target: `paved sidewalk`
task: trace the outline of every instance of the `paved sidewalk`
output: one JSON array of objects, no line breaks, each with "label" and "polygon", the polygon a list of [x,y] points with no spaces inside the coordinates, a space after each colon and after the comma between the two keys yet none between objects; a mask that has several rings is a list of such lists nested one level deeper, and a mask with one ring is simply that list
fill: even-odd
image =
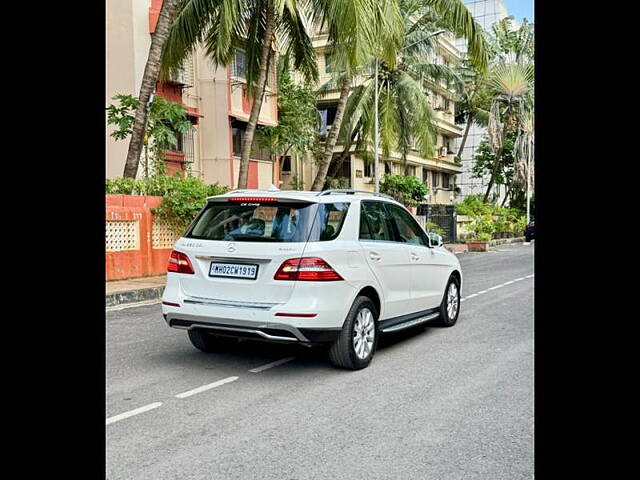
[{"label": "paved sidewalk", "polygon": [[105,301],[107,307],[131,303],[135,303],[159,299],[162,295],[166,282],[166,275],[160,276],[148,277],[106,282]]}]

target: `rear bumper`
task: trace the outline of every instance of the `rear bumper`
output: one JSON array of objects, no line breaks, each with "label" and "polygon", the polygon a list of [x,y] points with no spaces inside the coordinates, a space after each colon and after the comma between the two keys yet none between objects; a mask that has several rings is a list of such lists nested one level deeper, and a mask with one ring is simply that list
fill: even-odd
[{"label": "rear bumper", "polygon": [[203,329],[219,335],[280,343],[318,344],[332,342],[336,339],[340,332],[340,328],[301,328],[287,324],[274,322],[261,322],[222,318],[215,318],[188,314],[177,312],[170,312],[163,314],[165,320],[170,327],[187,330],[194,329]]}]

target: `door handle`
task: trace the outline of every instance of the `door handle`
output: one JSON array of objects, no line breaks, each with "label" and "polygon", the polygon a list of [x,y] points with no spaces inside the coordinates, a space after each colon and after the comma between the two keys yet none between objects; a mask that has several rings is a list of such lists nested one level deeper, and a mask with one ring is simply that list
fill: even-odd
[{"label": "door handle", "polygon": [[374,252],[369,252],[369,257],[370,255],[371,260],[378,262],[381,260],[381,256],[378,253]]}]

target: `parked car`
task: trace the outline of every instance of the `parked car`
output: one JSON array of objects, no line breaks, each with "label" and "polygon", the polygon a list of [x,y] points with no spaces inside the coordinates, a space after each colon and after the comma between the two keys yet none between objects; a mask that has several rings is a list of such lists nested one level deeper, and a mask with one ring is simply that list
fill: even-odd
[{"label": "parked car", "polygon": [[532,220],[526,227],[524,231],[525,241],[529,242],[533,239],[535,239],[535,222]]},{"label": "parked car", "polygon": [[397,331],[432,320],[446,327],[454,326],[459,316],[462,273],[458,259],[442,246],[442,237],[428,234],[402,205],[386,195],[340,190],[319,192],[242,190],[211,197],[170,254],[166,286],[162,299],[163,316],[170,327],[186,329],[193,346],[208,353],[240,338],[310,345],[328,344],[330,361],[336,366],[349,369],[360,369],[369,365],[375,353],[380,334]]}]

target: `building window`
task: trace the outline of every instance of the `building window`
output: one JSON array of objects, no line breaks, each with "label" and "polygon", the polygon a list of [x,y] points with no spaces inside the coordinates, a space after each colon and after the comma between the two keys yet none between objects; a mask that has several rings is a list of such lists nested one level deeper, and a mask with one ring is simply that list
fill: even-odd
[{"label": "building window", "polygon": [[407,168],[408,175],[411,176],[415,176],[416,174],[416,167],[412,165],[409,165]]},{"label": "building window", "polygon": [[435,188],[440,187],[440,173],[438,172],[433,172],[433,187]]},{"label": "building window", "polygon": [[289,156],[284,156],[281,158],[282,164],[282,172],[285,173],[290,173],[291,171],[291,157]]},{"label": "building window", "polygon": [[[233,155],[237,157],[241,156],[243,138],[247,123],[239,121],[233,121],[231,125],[232,133],[232,139]],[[251,160],[260,160],[271,161],[272,159],[269,150],[259,147],[257,143],[257,138],[254,138],[250,155]]]},{"label": "building window", "polygon": [[374,177],[373,168],[374,167],[373,162],[365,162],[364,165],[364,177]]},{"label": "building window", "polygon": [[392,172],[390,164],[390,162],[384,162],[384,166],[385,174],[391,174]]},{"label": "building window", "polygon": [[246,56],[244,51],[240,50],[236,50],[234,59],[233,64],[233,68],[232,72],[234,76],[242,78],[246,78]]},{"label": "building window", "polygon": [[330,53],[325,53],[325,57],[324,55],[325,61],[325,73],[331,73],[332,71],[332,66],[331,62],[332,62]]},{"label": "building window", "polygon": [[450,187],[450,182],[449,184],[450,176],[451,175],[444,173],[442,173],[442,185],[444,189],[449,189]]},{"label": "building window", "polygon": [[430,175],[430,171],[425,168],[423,168],[422,175],[423,179],[423,183],[427,184],[427,186],[430,182],[429,179]]},{"label": "building window", "polygon": [[450,137],[444,136],[445,135],[442,136],[443,148],[447,149],[446,150],[446,153],[449,154],[454,153],[451,151],[450,142]]},{"label": "building window", "polygon": [[324,106],[320,106],[319,110],[320,118],[319,130],[321,136],[327,135],[328,131],[334,120],[336,115],[337,105],[326,105]]}]

